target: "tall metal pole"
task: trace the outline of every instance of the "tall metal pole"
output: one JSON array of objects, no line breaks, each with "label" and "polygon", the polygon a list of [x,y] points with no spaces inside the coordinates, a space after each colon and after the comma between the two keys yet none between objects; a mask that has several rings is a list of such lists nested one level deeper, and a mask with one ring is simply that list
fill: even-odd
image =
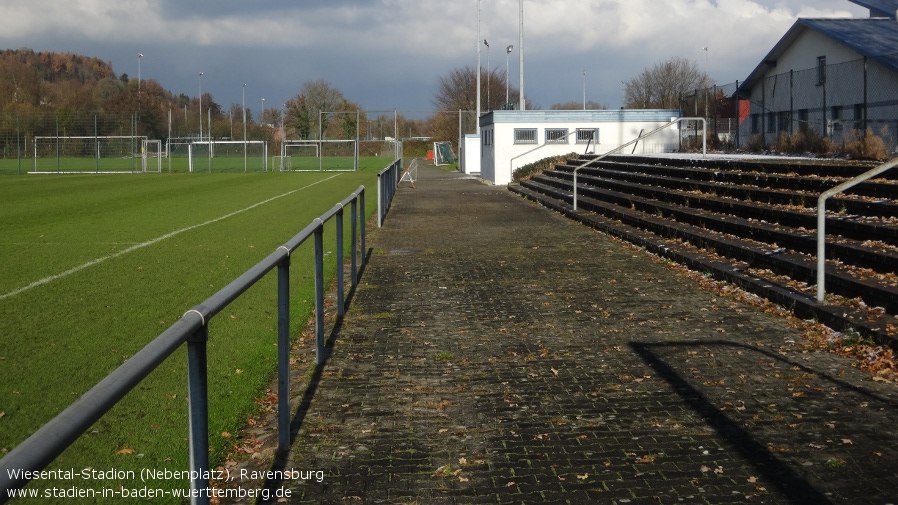
[{"label": "tall metal pole", "polygon": [[242,116],[243,126],[244,160],[244,171],[247,172],[247,127],[246,120],[245,97],[245,92],[246,84],[244,83],[242,87]]},{"label": "tall metal pole", "polygon": [[203,72],[199,72],[198,80],[199,82],[199,140],[201,141],[203,140],[202,127],[202,122],[203,117],[202,112],[202,86],[201,84],[202,80]]},{"label": "tall metal pole", "polygon": [[139,122],[140,118],[141,93],[141,61],[144,54],[138,53],[138,83],[137,106],[137,119]]},{"label": "tall metal pole", "polygon": [[480,35],[480,0],[477,0],[477,64],[476,87],[476,116],[475,120],[476,126],[476,133],[480,135],[480,128],[479,119],[481,112],[481,58]]},{"label": "tall metal pole", "polygon": [[490,47],[487,39],[484,39],[483,42],[487,49],[487,96],[486,107],[487,111],[492,110],[490,104],[490,76],[491,72],[490,57]]},{"label": "tall metal pole", "polygon": [[520,81],[519,88],[520,95],[519,102],[519,110],[525,110],[524,85],[524,43],[523,45],[524,37],[524,5],[523,0],[520,0],[520,15],[519,44],[519,73],[520,71],[519,80]]},{"label": "tall metal pole", "polygon": [[506,89],[505,101],[506,107],[509,102],[509,56],[513,49],[513,45],[508,45],[506,49],[506,73],[505,77]]},{"label": "tall metal pole", "polygon": [[262,98],[261,101],[261,106],[262,108],[260,114],[260,126],[264,125],[263,124],[264,108],[265,98]]},{"label": "tall metal pole", "polygon": [[583,72],[583,110],[586,110],[586,76],[587,74],[585,70]]}]

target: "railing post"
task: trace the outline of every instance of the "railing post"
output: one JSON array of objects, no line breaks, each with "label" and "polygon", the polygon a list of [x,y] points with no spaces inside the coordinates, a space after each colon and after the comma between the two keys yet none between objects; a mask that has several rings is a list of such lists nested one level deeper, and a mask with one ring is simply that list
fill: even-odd
[{"label": "railing post", "polygon": [[365,188],[362,186],[362,190],[359,194],[359,247],[361,247],[362,255],[361,265],[365,265]]},{"label": "railing post", "polygon": [[324,298],[323,249],[323,234],[324,224],[317,218],[318,225],[314,233],[315,304],[316,308],[315,328],[316,348],[316,364],[320,366],[324,363],[325,356],[324,323],[324,311],[325,313]]},{"label": "railing post", "polygon": [[191,505],[207,505],[209,501],[209,454],[207,357],[208,321],[187,340],[188,364],[188,392],[189,414],[189,450],[191,475],[195,477],[191,481],[192,494],[191,499]]},{"label": "railing post", "polygon": [[866,181],[898,166],[898,156],[862,174],[840,184],[821,193],[818,198],[817,215],[817,285],[816,296],[817,302],[825,302],[825,226],[826,222],[825,209],[825,204],[827,199],[835,195],[843,192],[862,182]]},{"label": "railing post", "polygon": [[350,271],[350,284],[354,289],[359,279],[358,256],[358,251],[355,250],[358,245],[358,233],[359,219],[356,213],[359,207],[359,198],[364,198],[360,194],[358,198],[353,198],[349,206],[349,226],[352,236],[349,240],[351,244],[350,258],[352,259],[352,268]]},{"label": "railing post", "polygon": [[[340,207],[335,216],[336,218],[336,260],[337,294],[337,316],[343,316],[345,311],[344,303],[345,297],[344,290],[345,292],[344,255],[344,250],[345,246],[344,239],[344,209],[341,203]],[[354,260],[354,250],[353,253],[353,262]]]},{"label": "railing post", "polygon": [[377,224],[378,228],[382,227],[383,222],[384,208],[384,198],[383,194],[384,190],[383,185],[383,181],[384,177],[388,171],[383,174],[378,173],[377,178]]},{"label": "railing post", "polygon": [[278,282],[277,288],[278,296],[278,427],[279,440],[278,445],[278,451],[283,454],[290,449],[290,416],[289,393],[290,359],[290,266],[291,260],[289,254],[278,264],[277,270]]}]

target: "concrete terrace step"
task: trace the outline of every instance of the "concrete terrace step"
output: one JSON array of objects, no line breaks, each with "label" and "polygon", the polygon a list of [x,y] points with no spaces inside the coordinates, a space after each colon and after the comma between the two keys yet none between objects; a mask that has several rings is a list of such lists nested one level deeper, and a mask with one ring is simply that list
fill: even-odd
[{"label": "concrete terrace step", "polygon": [[[790,306],[803,305],[805,314],[817,313],[837,328],[849,328],[864,318],[865,309],[858,312],[843,311],[841,321],[832,320],[839,308],[831,308],[810,299],[811,287],[816,284],[816,213],[813,209],[801,210],[785,204],[800,199],[804,207],[814,191],[835,184],[812,173],[805,165],[670,159],[670,166],[661,158],[617,156],[594,163],[578,171],[578,212],[572,211],[573,169],[592,157],[583,156],[511,187],[513,191],[609,233],[617,234],[615,226],[628,229],[621,237],[637,237],[640,244],[660,254],[698,265],[696,247],[709,253],[704,269],[712,265],[721,270],[717,275]],[[866,213],[870,216],[827,213],[827,292],[885,309],[881,320],[862,330],[879,341],[896,347],[894,315],[898,314],[898,286],[894,280],[898,263],[895,187],[893,182],[877,180],[861,190],[878,198],[843,199],[830,205],[850,205],[852,211]],[[868,166],[811,165],[831,178],[854,177]],[[770,293],[771,285],[793,294]],[[757,187],[745,184],[755,179],[764,181]],[[686,243],[678,252],[675,240]]]},{"label": "concrete terrace step", "polygon": [[[851,366],[850,360],[809,346],[805,323],[738,296],[727,286],[713,286],[656,257],[509,192],[421,163],[416,189],[401,187],[382,227],[368,234],[369,258],[347,311],[328,339],[328,360],[321,368],[295,367],[292,402],[296,407],[292,450],[261,470],[321,470],[322,479],[269,479],[268,489],[290,491],[286,503],[333,504],[360,503],[483,504],[564,503],[881,505],[898,497],[898,434],[889,429],[898,413],[898,388]],[[659,237],[584,210],[571,218],[605,223],[613,233],[650,244]],[[702,251],[671,243],[684,260],[706,265]],[[807,300],[784,287],[770,286],[801,310]],[[301,340],[293,354],[300,363],[309,363],[308,340]],[[270,435],[272,422],[260,420],[254,428]],[[733,269],[733,279],[763,282]],[[247,456],[244,465],[265,465],[265,461]],[[546,204],[564,210],[564,204],[549,199]]]}]

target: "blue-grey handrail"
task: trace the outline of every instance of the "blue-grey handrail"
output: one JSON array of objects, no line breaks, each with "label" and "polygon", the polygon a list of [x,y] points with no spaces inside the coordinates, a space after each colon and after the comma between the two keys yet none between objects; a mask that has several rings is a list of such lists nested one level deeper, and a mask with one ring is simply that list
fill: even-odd
[{"label": "blue-grey handrail", "polygon": [[351,287],[357,286],[359,269],[356,248],[365,249],[365,187],[361,187],[315,220],[264,259],[200,304],[193,307],[167,329],[54,418],[0,459],[0,504],[9,500],[8,491],[24,487],[31,479],[12,475],[15,470],[33,472],[43,469],[49,464],[177,349],[186,342],[188,354],[188,390],[190,435],[189,442],[191,475],[198,477],[191,481],[192,503],[205,504],[209,502],[208,488],[209,454],[206,348],[210,320],[272,270],[278,269],[278,371],[279,451],[288,450],[290,441],[289,372],[290,325],[289,272],[291,254],[309,238],[314,238],[315,247],[316,365],[322,365],[325,358],[324,320],[323,235],[325,223],[336,217],[336,248],[338,315],[344,314],[344,292],[343,272],[344,264],[343,229],[344,209],[349,205],[351,213]]},{"label": "blue-grey handrail", "polygon": [[389,166],[377,174],[377,182],[378,208],[377,210],[378,218],[377,220],[378,227],[382,227],[383,221],[390,207],[398,185],[403,168],[403,163],[401,158],[396,160]]}]

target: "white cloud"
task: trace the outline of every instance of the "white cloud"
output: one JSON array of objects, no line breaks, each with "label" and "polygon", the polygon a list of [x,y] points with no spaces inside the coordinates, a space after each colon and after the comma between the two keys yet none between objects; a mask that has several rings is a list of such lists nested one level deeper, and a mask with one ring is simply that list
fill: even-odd
[{"label": "white cloud", "polygon": [[[261,2],[154,0],[28,0],[0,0],[0,45],[67,51],[80,47],[103,48],[104,54],[91,54],[107,61],[129,52],[120,72],[133,66],[131,52],[147,52],[145,71],[180,72],[181,88],[191,89],[195,73],[182,70],[206,64],[240,74],[242,65],[233,63],[235,52],[255,58],[246,68],[271,68],[290,73],[293,80],[339,76],[377,86],[380,77],[395,73],[438,72],[476,63],[476,51],[484,38],[491,40],[493,66],[504,58],[504,46],[512,44],[518,57],[519,0],[481,0],[481,34],[477,37],[477,0],[330,0],[326,2],[297,2],[293,0],[268,0]],[[593,75],[606,75],[610,95],[616,96],[620,81],[631,78],[645,68],[675,55],[703,62],[714,78],[728,80],[743,79],[798,17],[865,16],[867,11],[841,0],[528,0],[524,1],[525,56],[528,62],[551,61],[552,71],[571,65],[563,73],[576,76],[585,68]],[[538,78],[551,83],[547,70],[527,63],[529,90],[539,90]],[[548,96],[533,99],[547,105],[565,99],[553,96],[561,86],[546,84],[542,88]],[[150,74],[166,86],[178,89],[159,74]],[[395,87],[395,74],[382,85]],[[397,101],[409,94],[397,89]],[[436,82],[438,76],[415,79]],[[364,69],[366,76],[352,74]],[[365,97],[349,97],[363,102]]]}]

